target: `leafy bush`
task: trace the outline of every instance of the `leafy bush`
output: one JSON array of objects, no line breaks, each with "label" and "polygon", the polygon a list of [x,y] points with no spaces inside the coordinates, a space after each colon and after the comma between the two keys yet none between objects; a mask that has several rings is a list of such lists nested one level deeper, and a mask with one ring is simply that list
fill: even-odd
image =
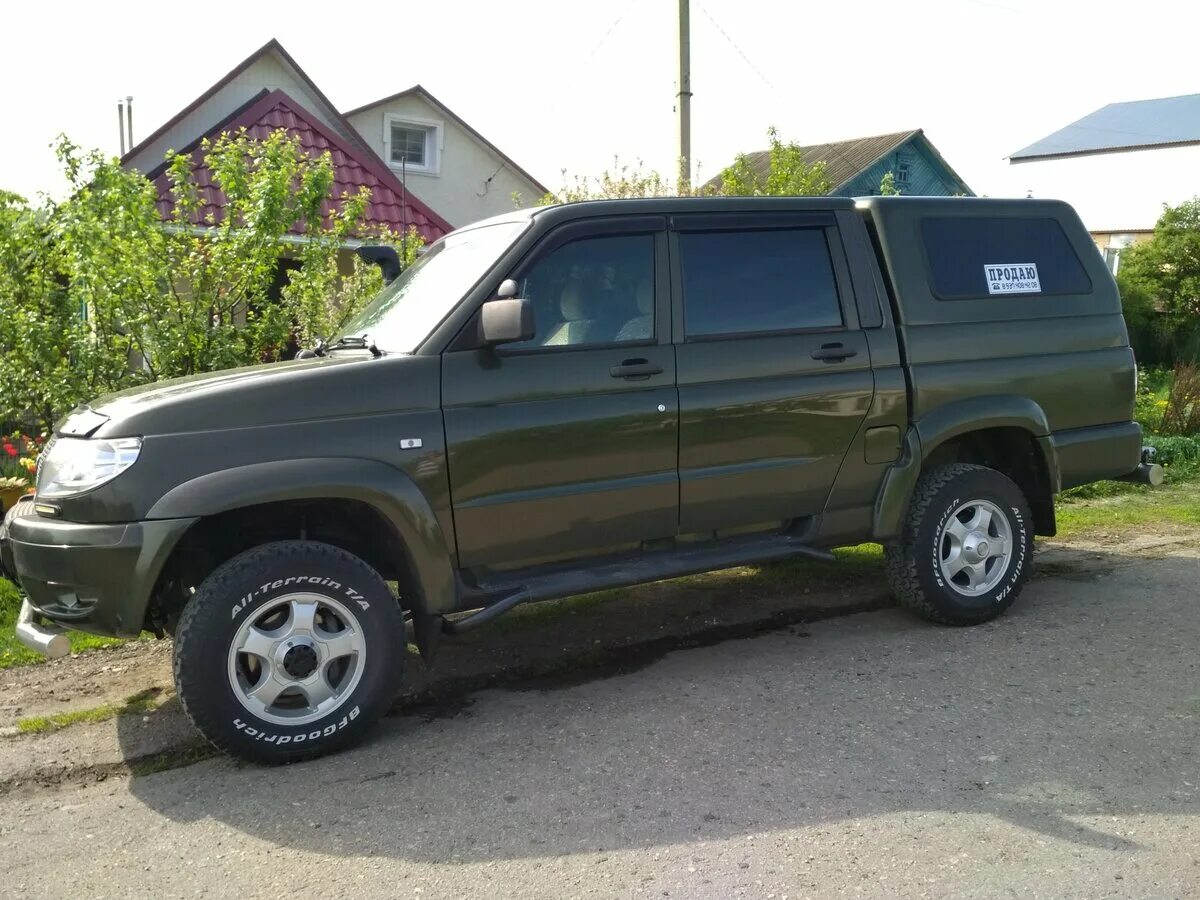
[{"label": "leafy bush", "polygon": [[1157,450],[1156,461],[1176,474],[1189,470],[1200,469],[1200,436],[1174,436],[1148,435],[1145,442]]},{"label": "leafy bush", "polygon": [[[69,181],[67,199],[34,207],[15,194],[0,192],[0,422],[30,425],[42,432],[77,404],[101,394],[160,379],[279,359],[295,343],[308,343],[337,330],[382,287],[378,268],[354,258],[354,271],[344,279],[338,271],[338,253],[351,236],[399,242],[399,235],[369,232],[362,223],[370,192],[364,187],[355,195],[332,196],[334,173],[331,155],[310,156],[284,129],[256,141],[242,131],[203,144],[196,154],[166,156],[171,208],[160,213],[158,190],[144,176],[97,152],[84,152],[63,137],[55,149]],[[197,173],[203,165],[227,200],[219,219],[206,209]],[[280,303],[273,300],[282,257],[301,263],[282,287]]]},{"label": "leafy bush", "polygon": [[[821,196],[833,189],[824,162],[809,164],[797,143],[782,141],[773,127],[768,132],[768,165],[765,172],[753,165],[746,154],[739,154],[731,165],[719,173],[719,186],[678,183],[652,169],[645,169],[640,161],[632,167],[615,160],[614,167],[595,179],[577,175],[572,183],[565,183],[560,192],[547,194],[538,200],[539,206],[586,200],[681,196]],[[521,197],[514,195],[515,205],[521,206]],[[568,173],[563,169],[564,181]]]},{"label": "leafy bush", "polygon": [[1138,367],[1138,388],[1135,400],[1135,420],[1141,424],[1144,430],[1149,433],[1157,433],[1167,406],[1171,387],[1172,373],[1170,369]]}]

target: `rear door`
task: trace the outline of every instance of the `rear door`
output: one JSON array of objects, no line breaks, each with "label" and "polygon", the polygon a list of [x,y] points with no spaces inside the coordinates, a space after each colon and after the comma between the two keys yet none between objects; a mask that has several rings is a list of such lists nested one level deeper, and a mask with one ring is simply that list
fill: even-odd
[{"label": "rear door", "polygon": [[686,534],[771,526],[821,512],[842,461],[871,404],[874,386],[866,337],[860,326],[841,241],[832,213],[680,215],[672,221],[673,295],[680,416],[680,532]]},{"label": "rear door", "polygon": [[443,403],[454,519],[460,566],[509,568],[635,547],[646,541],[675,536],[678,527],[677,428],[678,415],[664,218],[639,216],[570,223],[547,235],[511,275],[534,308],[537,333],[532,341],[489,349],[450,351],[443,355]]}]

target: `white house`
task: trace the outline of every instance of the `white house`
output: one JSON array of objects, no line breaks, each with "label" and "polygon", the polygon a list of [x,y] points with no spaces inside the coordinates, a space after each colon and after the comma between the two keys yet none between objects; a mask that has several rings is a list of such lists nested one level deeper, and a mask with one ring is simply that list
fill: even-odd
[{"label": "white house", "polygon": [[544,187],[420,84],[345,113],[346,117],[367,143],[414,192],[453,224],[463,224],[512,210],[514,192],[530,205],[547,192]]},{"label": "white house", "polygon": [[[272,39],[126,153],[121,162],[154,178],[160,189],[160,209],[169,210],[168,184],[161,169],[167,150],[194,151],[202,139],[241,127],[252,131],[282,127],[296,135],[309,152],[331,151],[338,185],[352,190],[364,184],[373,192],[366,223],[400,229],[413,225],[428,240],[434,240],[456,227],[512,209],[514,192],[531,204],[547,192],[544,186],[419,85],[345,114],[339,111],[276,39]],[[219,208],[225,199],[214,187],[205,197],[208,208]]]}]

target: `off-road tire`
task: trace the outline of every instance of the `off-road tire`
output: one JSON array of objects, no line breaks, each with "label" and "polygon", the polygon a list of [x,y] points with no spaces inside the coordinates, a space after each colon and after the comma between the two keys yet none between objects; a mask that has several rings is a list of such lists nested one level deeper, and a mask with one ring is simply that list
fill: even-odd
[{"label": "off-road tire", "polygon": [[[270,764],[297,762],[340,750],[358,741],[390,706],[399,688],[406,648],[403,615],[399,603],[379,574],[359,558],[339,548],[312,541],[283,541],[258,546],[225,562],[202,582],[184,608],[174,640],[174,675],[177,692],[186,713],[203,736],[222,751],[247,760]],[[354,612],[365,647],[362,670],[355,685],[329,714],[300,725],[281,724],[256,715],[238,696],[230,670],[231,646],[243,623],[300,592],[337,603]]]},{"label": "off-road tire", "polygon": [[[980,624],[1001,615],[1016,599],[1030,574],[1033,554],[1032,519],[1028,503],[1021,489],[1009,478],[996,470],[972,464],[955,463],[921,474],[914,492],[899,541],[885,547],[886,572],[893,591],[900,604],[925,619],[940,624],[963,626]],[[973,501],[987,501],[999,508],[1007,518],[1011,533],[1011,550],[1005,563],[1007,570],[990,590],[977,596],[966,597],[945,581],[940,568],[942,525],[960,504]]]}]

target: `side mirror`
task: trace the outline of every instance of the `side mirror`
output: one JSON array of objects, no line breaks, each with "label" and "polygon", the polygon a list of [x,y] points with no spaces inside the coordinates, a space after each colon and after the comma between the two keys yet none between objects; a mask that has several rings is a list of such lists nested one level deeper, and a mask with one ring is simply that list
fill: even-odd
[{"label": "side mirror", "polygon": [[497,297],[501,299],[508,299],[517,297],[519,289],[518,283],[513,279],[505,279],[499,286],[497,293]]},{"label": "side mirror", "polygon": [[389,283],[397,278],[401,272],[401,266],[397,252],[393,247],[385,245],[369,245],[360,247],[355,251],[357,256],[366,262],[375,264],[380,267],[385,284]]},{"label": "side mirror", "polygon": [[485,302],[480,309],[480,336],[483,343],[491,346],[528,340],[534,337],[535,333],[534,319],[532,306],[528,300],[516,298],[503,298]]}]

